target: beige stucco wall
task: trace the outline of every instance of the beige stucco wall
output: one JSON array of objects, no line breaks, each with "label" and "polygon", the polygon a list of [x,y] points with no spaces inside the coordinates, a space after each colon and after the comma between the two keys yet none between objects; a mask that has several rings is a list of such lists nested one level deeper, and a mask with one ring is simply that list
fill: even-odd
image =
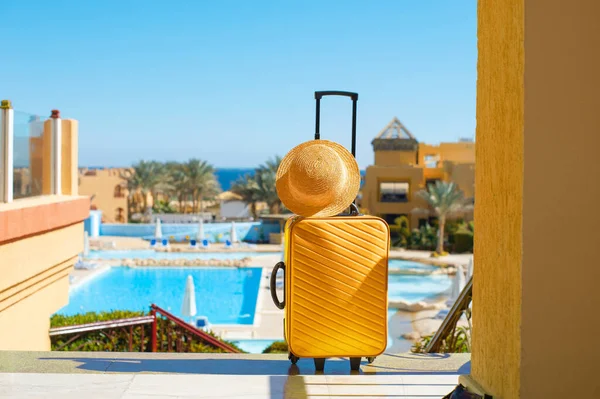
[{"label": "beige stucco wall", "polygon": [[437,145],[431,145],[424,143],[419,143],[419,164],[424,165],[426,156],[437,156],[440,162],[446,161],[460,163],[475,163],[475,142],[444,142]]},{"label": "beige stucco wall", "polygon": [[[596,211],[600,194],[600,120],[598,91],[600,87],[600,2],[593,0],[526,0],[525,8],[525,100],[523,235],[524,248],[522,273],[523,283],[521,382],[521,398],[600,397],[599,369],[600,347],[596,344],[573,345],[579,339],[600,337],[600,261],[597,248],[600,241],[600,214]],[[543,189],[561,183],[561,195],[550,195]]]},{"label": "beige stucco wall", "polygon": [[[597,375],[600,350],[594,339],[600,335],[600,292],[597,288],[600,272],[597,252],[599,216],[595,210],[600,193],[600,163],[598,158],[600,122],[597,90],[600,86],[600,57],[597,51],[600,35],[596,20],[600,12],[600,2],[592,0],[575,0],[567,3],[559,0],[479,0],[478,11],[477,158],[476,162],[475,257],[473,328],[472,378],[497,399],[600,397],[600,384]],[[548,187],[554,187],[560,182],[562,195],[549,193]]]},{"label": "beige stucco wall", "polygon": [[[435,178],[455,182],[464,193],[465,198],[473,197],[474,191],[474,164],[452,164],[448,172],[443,168],[425,168],[421,166],[401,165],[393,167],[374,165],[366,168],[365,182],[362,191],[362,198],[361,207],[374,215],[397,214],[408,214],[415,208],[428,209],[427,203],[418,197],[415,193],[426,188],[426,180]],[[379,183],[384,181],[409,182],[408,202],[400,203],[393,203],[379,202]],[[419,218],[427,218],[427,216],[415,214],[409,217],[410,227],[414,228],[418,227]],[[469,213],[459,216],[467,220],[471,220],[473,216]],[[432,212],[431,216],[435,216]]]},{"label": "beige stucco wall", "polygon": [[374,151],[374,164],[380,166],[399,166],[411,164],[416,165],[417,163],[417,155],[416,151]]},{"label": "beige stucco wall", "polygon": [[[362,207],[368,209],[369,213],[374,215],[393,214],[407,214],[414,208],[418,206],[425,206],[424,202],[416,196],[416,192],[423,188],[423,168],[406,165],[394,167],[369,166],[366,170],[365,183],[362,190],[363,196]],[[379,184],[386,181],[405,182],[409,182],[408,202],[400,203],[393,203],[379,202]],[[415,226],[419,219],[415,217],[415,221],[411,220],[411,226]]]},{"label": "beige stucco wall", "polygon": [[465,198],[470,198],[474,196],[475,180],[475,163],[461,163],[459,164],[451,164],[447,175],[447,179],[457,184],[457,185],[462,191]]},{"label": "beige stucco wall", "polygon": [[0,300],[0,350],[50,350],[50,343],[48,335],[49,316],[68,303],[68,276],[76,260],[76,256],[83,250],[83,222],[70,225],[17,240],[0,243]]},{"label": "beige stucco wall", "polygon": [[128,215],[126,191],[124,188],[123,191],[124,197],[115,197],[115,187],[125,181],[120,176],[122,169],[111,169],[97,170],[96,175],[88,176],[81,174],[79,177],[79,194],[89,196],[96,195],[92,200],[92,204],[102,211],[102,216],[105,221],[111,223],[116,222],[117,208],[123,208],[123,212],[124,220],[127,221]]},{"label": "beige stucco wall", "polygon": [[50,325],[50,316],[55,312],[68,303],[69,282],[67,274],[51,282],[44,288],[25,298],[16,305],[5,310],[0,313],[0,350],[50,351],[50,340],[48,332]]}]

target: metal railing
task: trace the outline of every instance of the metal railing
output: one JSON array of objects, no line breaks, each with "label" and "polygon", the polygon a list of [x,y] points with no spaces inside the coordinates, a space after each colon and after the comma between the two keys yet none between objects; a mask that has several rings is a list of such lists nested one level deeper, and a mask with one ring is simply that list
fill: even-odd
[{"label": "metal railing", "polygon": [[[207,333],[189,324],[156,305],[151,304],[151,313],[157,321],[159,316],[163,317],[171,323],[161,323],[155,322],[152,326],[152,351],[155,352],[188,352],[188,350],[193,343],[193,338],[199,339],[209,345],[222,350],[228,353],[239,353],[239,350],[219,340]],[[159,332],[159,324],[165,327]]]},{"label": "metal railing", "polygon": [[145,345],[145,325],[156,322],[154,316],[141,316],[137,317],[98,322],[85,324],[51,328],[49,332],[50,337],[72,336],[57,346],[54,350],[59,351],[81,338],[90,337],[91,333],[101,332],[98,338],[90,342],[90,340],[85,340],[77,347],[68,349],[75,351],[80,350],[83,346],[92,343],[103,344],[105,339],[116,340],[120,331],[126,334],[129,352],[133,352],[135,327],[140,327],[140,346],[139,351],[144,352],[146,348]]},{"label": "metal railing", "polygon": [[425,349],[425,353],[438,353],[444,342],[454,338],[458,322],[465,311],[467,311],[472,301],[473,277],[470,277],[467,283],[445,318],[442,324],[428,344]]},{"label": "metal railing", "polygon": [[[9,100],[2,100],[0,104],[0,203],[10,203],[15,199],[45,194],[51,194],[60,195],[62,190],[62,173],[61,169],[62,153],[62,123],[59,111],[53,110],[50,117],[50,135],[45,135],[45,120],[36,115],[20,112],[15,112]],[[43,193],[42,182],[43,176],[48,174],[43,172],[43,168],[49,168],[50,174],[49,190]],[[50,160],[44,159],[44,137],[50,137]]]},{"label": "metal railing", "polygon": [[[152,352],[193,352],[197,345],[205,345],[227,353],[240,353],[238,349],[189,324],[152,303],[150,315],[75,325],[51,328],[49,334],[55,351],[67,350],[72,351],[77,351],[83,348],[101,348],[101,350]],[[106,343],[112,343],[108,347]]]}]

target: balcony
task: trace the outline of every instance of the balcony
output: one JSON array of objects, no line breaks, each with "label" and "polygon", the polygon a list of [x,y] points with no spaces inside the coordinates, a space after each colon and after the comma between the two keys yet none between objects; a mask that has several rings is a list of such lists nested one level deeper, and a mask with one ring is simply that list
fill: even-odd
[{"label": "balcony", "polygon": [[73,396],[115,398],[138,397],[261,398],[303,399],[314,398],[384,397],[438,399],[452,391],[457,384],[459,376],[470,373],[470,356],[466,354],[443,354],[419,355],[406,353],[383,355],[370,365],[363,363],[360,372],[350,372],[348,360],[328,359],[324,373],[316,373],[311,359],[301,359],[296,366],[291,366],[286,355],[133,353],[51,352],[0,352],[0,386],[5,386],[4,392],[12,398],[23,392],[51,397],[69,391]]},{"label": "balcony", "polygon": [[48,334],[49,316],[68,302],[68,276],[83,246],[83,221],[89,213],[89,198],[77,196],[77,120],[61,120],[59,111],[53,111],[50,117],[45,120],[38,116],[13,110],[10,102],[3,100],[0,110],[0,276],[0,350],[48,350],[50,346]]}]

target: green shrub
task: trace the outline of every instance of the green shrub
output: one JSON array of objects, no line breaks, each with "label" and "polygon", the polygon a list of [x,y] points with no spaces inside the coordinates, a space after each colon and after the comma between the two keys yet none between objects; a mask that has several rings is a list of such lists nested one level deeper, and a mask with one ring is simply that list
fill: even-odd
[{"label": "green shrub", "polygon": [[288,346],[286,342],[284,341],[278,341],[274,342],[262,352],[265,354],[270,353],[288,353]]},{"label": "green shrub", "polygon": [[434,227],[427,224],[419,229],[414,229],[411,233],[408,240],[408,248],[418,250],[425,250],[430,251],[435,250],[437,241],[437,228]]},{"label": "green shrub", "polygon": [[457,220],[448,220],[445,225],[445,234],[447,237],[447,244],[451,247],[453,246],[454,242],[454,234],[464,225],[464,221],[461,219]]},{"label": "green shrub", "polygon": [[[471,310],[469,309],[463,311],[463,317],[465,317],[467,321],[467,326],[457,326],[446,338],[442,340],[438,353],[471,353]],[[433,338],[434,334],[431,334],[423,337],[415,343],[411,349],[412,353],[424,353],[427,346]]]},{"label": "green shrub", "polygon": [[454,252],[458,253],[473,252],[473,236],[474,238],[473,232],[469,230],[466,226],[462,226],[453,234],[453,244]]},{"label": "green shrub", "polygon": [[405,216],[400,216],[394,220],[394,224],[390,226],[390,236],[393,246],[400,247],[408,247],[411,234],[409,226],[409,219]]},{"label": "green shrub", "polygon": [[[102,351],[125,352],[129,351],[129,345],[128,326],[121,330],[101,330],[88,333],[61,348],[61,350],[72,351]],[[118,311],[96,313],[92,312],[70,316],[53,315],[50,320],[51,328],[127,318],[149,315],[149,312],[122,311]],[[170,346],[170,351],[176,351],[176,334],[177,326],[169,320],[158,317],[158,350],[166,351]],[[151,352],[151,332],[152,324],[148,323],[141,326],[134,326],[132,345],[135,351],[139,351],[141,344],[141,330],[144,329],[144,352]],[[205,344],[199,340],[193,340],[186,352],[197,353],[223,353],[223,350]],[[51,349],[56,350],[71,339],[73,335],[51,336]],[[231,346],[243,352],[237,346],[230,342],[221,340]],[[208,334],[220,340],[214,333],[208,331]],[[166,326],[170,326],[170,333],[168,336]]]},{"label": "green shrub", "polygon": [[153,206],[152,208],[154,213],[165,214],[171,214],[176,212],[174,208],[170,205],[169,201],[162,200],[158,200]]}]

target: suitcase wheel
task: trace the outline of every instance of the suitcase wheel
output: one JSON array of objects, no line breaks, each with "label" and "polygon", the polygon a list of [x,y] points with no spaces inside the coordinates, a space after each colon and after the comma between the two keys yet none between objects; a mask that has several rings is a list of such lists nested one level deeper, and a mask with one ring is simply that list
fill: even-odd
[{"label": "suitcase wheel", "polygon": [[360,370],[361,358],[362,357],[352,357],[354,358],[350,358],[350,363],[351,369],[352,371],[356,371]]},{"label": "suitcase wheel", "polygon": [[314,358],[314,362],[316,371],[322,371],[324,370],[325,362],[326,359],[324,358]]},{"label": "suitcase wheel", "polygon": [[288,358],[294,366],[298,361],[299,359],[300,358],[294,355],[290,352],[288,356]]},{"label": "suitcase wheel", "polygon": [[366,359],[369,364],[373,363],[375,361],[376,357],[367,357]]}]

